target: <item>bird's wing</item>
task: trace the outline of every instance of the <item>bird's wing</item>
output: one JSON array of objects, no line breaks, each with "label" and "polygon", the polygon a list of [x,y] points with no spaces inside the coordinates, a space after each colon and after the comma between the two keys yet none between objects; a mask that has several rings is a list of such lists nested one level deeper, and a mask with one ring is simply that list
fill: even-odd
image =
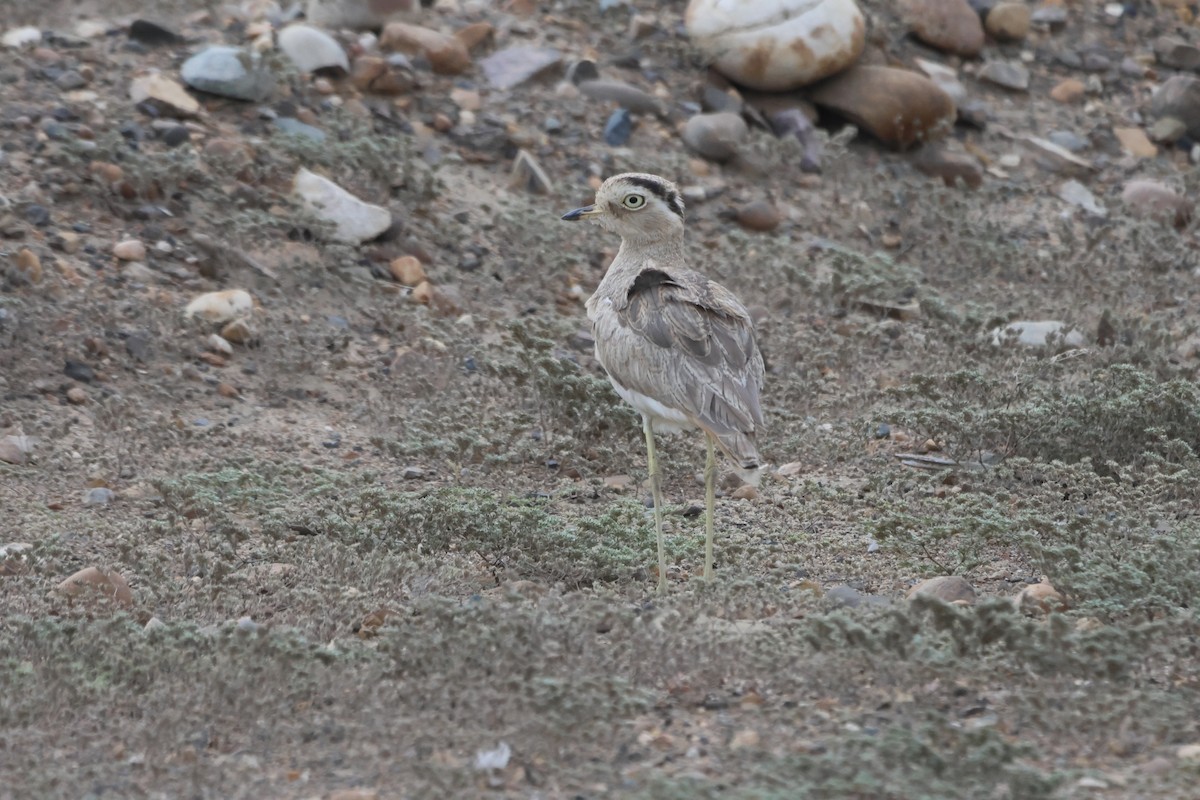
[{"label": "bird's wing", "polygon": [[666,270],[650,265],[636,276],[623,297],[614,298],[613,304],[619,326],[633,335],[626,338],[627,351],[624,358],[606,359],[606,368],[620,384],[688,414],[702,426],[718,436],[737,433],[752,434],[763,421],[760,400],[764,371],[750,316],[734,295],[722,286],[691,270]]}]

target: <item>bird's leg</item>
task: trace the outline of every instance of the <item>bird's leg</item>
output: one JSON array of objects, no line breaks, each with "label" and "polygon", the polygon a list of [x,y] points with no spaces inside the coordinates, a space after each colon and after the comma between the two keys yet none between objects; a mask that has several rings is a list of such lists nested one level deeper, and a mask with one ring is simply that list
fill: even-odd
[{"label": "bird's leg", "polygon": [[705,553],[704,580],[712,581],[713,576],[714,519],[715,503],[715,481],[717,473],[714,436],[706,431],[707,455],[705,471],[705,506],[706,510],[705,521]]},{"label": "bird's leg", "polygon": [[648,417],[644,417],[643,426],[646,438],[648,458],[648,465],[654,508],[654,513],[657,543],[659,578],[657,587],[658,593],[665,593],[667,587],[665,549],[663,527],[663,501],[660,476],[657,460],[652,423]]}]

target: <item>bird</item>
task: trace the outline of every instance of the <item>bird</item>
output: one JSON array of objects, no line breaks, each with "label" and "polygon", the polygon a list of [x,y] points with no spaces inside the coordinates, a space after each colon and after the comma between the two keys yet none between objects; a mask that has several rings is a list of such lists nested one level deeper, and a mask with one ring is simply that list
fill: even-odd
[{"label": "bird", "polygon": [[705,500],[705,556],[703,578],[712,581],[716,466],[716,449],[725,454],[745,481],[756,486],[764,466],[755,440],[764,423],[761,400],[765,371],[752,319],[745,306],[729,289],[688,267],[684,244],[684,200],[674,182],[649,173],[622,173],[609,178],[600,185],[593,204],[566,212],[563,221],[592,220],[621,238],[620,249],[585,306],[593,329],[595,355],[618,395],[641,415],[653,498],[658,557],[658,592],[667,590],[664,546],[662,482],[654,435],[700,429],[706,437]]}]

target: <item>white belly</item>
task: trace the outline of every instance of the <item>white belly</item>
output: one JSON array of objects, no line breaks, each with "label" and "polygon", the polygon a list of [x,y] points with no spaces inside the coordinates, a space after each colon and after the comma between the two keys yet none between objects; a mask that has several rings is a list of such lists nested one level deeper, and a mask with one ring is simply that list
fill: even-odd
[{"label": "white belly", "polygon": [[671,408],[652,398],[645,395],[625,388],[610,377],[610,381],[617,392],[624,400],[645,418],[650,420],[654,431],[658,433],[675,433],[696,429],[694,425],[683,412]]}]

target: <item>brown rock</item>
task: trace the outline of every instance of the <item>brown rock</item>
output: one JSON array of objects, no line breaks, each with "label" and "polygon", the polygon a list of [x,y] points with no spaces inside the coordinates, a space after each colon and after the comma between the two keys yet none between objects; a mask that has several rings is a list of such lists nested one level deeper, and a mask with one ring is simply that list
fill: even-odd
[{"label": "brown rock", "polygon": [[480,93],[477,91],[456,87],[450,91],[450,99],[461,109],[468,111],[478,111],[482,105],[482,99]]},{"label": "brown rock", "polygon": [[352,63],[351,80],[355,87],[363,92],[385,95],[395,95],[407,92],[414,86],[413,77],[406,70],[395,68],[382,57],[374,56],[361,56]]},{"label": "brown rock", "polygon": [[117,572],[93,566],[82,569],[59,584],[55,591],[69,598],[80,600],[100,600],[114,603],[127,609],[133,605],[133,595],[125,579]]},{"label": "brown rock", "polygon": [[1057,102],[1066,104],[1075,103],[1083,98],[1087,89],[1083,82],[1073,78],[1069,78],[1062,81],[1053,88],[1050,92],[1050,97]]},{"label": "brown rock", "polygon": [[1048,613],[1054,611],[1066,610],[1068,606],[1061,594],[1049,583],[1042,582],[1027,586],[1014,598],[1014,603],[1018,609],[1027,614]]},{"label": "brown rock", "polygon": [[1114,128],[1113,132],[1125,151],[1139,158],[1154,158],[1157,154],[1157,147],[1149,139],[1144,131],[1139,128]]},{"label": "brown rock", "polygon": [[550,70],[555,69],[562,63],[562,53],[556,49],[532,46],[517,46],[498,51],[481,60],[480,65],[486,78],[493,87],[500,89],[509,89],[524,83]]},{"label": "brown rock", "polygon": [[237,388],[226,382],[219,382],[216,388],[218,394],[223,397],[230,398],[234,398],[239,396],[239,392]]},{"label": "brown rock", "polygon": [[431,283],[427,280],[421,282],[414,288],[411,296],[413,301],[425,305],[429,305],[432,301],[434,293],[434,289]]},{"label": "brown rock", "polygon": [[488,22],[475,22],[455,32],[454,36],[472,53],[483,45],[493,41],[495,34],[495,28]]},{"label": "brown rock", "polygon": [[982,186],[983,176],[983,169],[977,158],[969,154],[949,152],[938,146],[927,146],[917,151],[913,158],[913,164],[916,169],[927,176],[941,178],[946,186],[954,187],[959,179],[969,188],[974,189]]},{"label": "brown rock", "polygon": [[633,480],[631,476],[624,474],[618,474],[603,477],[603,483],[605,487],[617,491],[624,491],[630,488],[633,484]]},{"label": "brown rock", "polygon": [[124,176],[123,170],[120,166],[108,162],[94,161],[89,166],[89,170],[97,179],[105,184],[110,186],[122,180]]},{"label": "brown rock", "polygon": [[911,599],[919,595],[934,597],[947,603],[957,604],[974,605],[977,595],[971,584],[960,576],[939,576],[922,581],[908,591],[907,598]]},{"label": "brown rock", "polygon": [[919,142],[939,138],[951,129],[957,116],[953,100],[929,78],[912,71],[880,66],[855,66],[819,85],[811,93],[811,99],[818,105],[834,110],[891,147],[904,150]]},{"label": "brown rock", "polygon": [[87,393],[82,387],[74,386],[67,390],[66,397],[69,402],[74,405],[84,405],[88,403],[89,397]]},{"label": "brown rock", "polygon": [[1181,228],[1190,222],[1193,212],[1193,203],[1166,185],[1154,180],[1141,179],[1129,181],[1122,190],[1122,200],[1132,216],[1145,219],[1153,219],[1169,223]]},{"label": "brown rock", "polygon": [[773,203],[765,200],[750,201],[738,208],[736,215],[737,222],[745,228],[753,231],[768,232],[777,228],[783,217]]},{"label": "brown rock", "polygon": [[232,343],[245,345],[253,341],[256,335],[254,329],[247,320],[239,318],[229,322],[221,329],[220,334],[221,338]]},{"label": "brown rock", "polygon": [[984,42],[984,31],[979,17],[966,0],[905,0],[903,6],[906,18],[918,38],[936,48],[962,56],[973,57],[980,55]]},{"label": "brown rock", "polygon": [[708,159],[719,162],[729,161],[737,156],[741,145],[748,135],[748,127],[741,115],[729,112],[696,114],[684,124],[681,134],[684,143],[692,150]]},{"label": "brown rock", "polygon": [[458,74],[467,70],[471,65],[472,61],[466,46],[457,38],[431,29],[400,22],[392,22],[385,26],[380,37],[380,47],[389,50],[395,50],[412,55],[423,55],[428,59],[435,72],[442,74]]},{"label": "brown rock", "polygon": [[732,492],[732,498],[738,500],[744,500],[751,501],[756,500],[759,496],[759,490],[752,485],[747,484],[739,487]]},{"label": "brown rock", "polygon": [[1025,39],[1029,32],[1031,24],[1031,9],[1023,3],[1017,2],[1000,2],[987,13],[985,21],[985,27],[988,34],[1000,41],[1019,41]]},{"label": "brown rock", "polygon": [[409,286],[417,286],[426,280],[426,275],[420,260],[409,254],[395,259],[388,266],[394,279],[400,283]]},{"label": "brown rock", "polygon": [[28,248],[23,248],[17,253],[16,262],[16,267],[25,277],[30,283],[40,283],[43,276],[43,271],[40,259],[36,253]]}]

